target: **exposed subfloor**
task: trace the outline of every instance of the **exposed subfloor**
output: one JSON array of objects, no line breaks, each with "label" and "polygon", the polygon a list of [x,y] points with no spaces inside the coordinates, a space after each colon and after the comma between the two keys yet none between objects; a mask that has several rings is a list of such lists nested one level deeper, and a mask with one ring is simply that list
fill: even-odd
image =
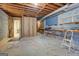
[{"label": "exposed subfloor", "polygon": [[13,56],[78,56],[79,55],[79,51],[72,50],[70,53],[69,50],[62,45],[62,38],[61,38],[57,36],[57,39],[56,37],[52,35],[53,36],[46,36],[42,34],[37,35],[39,36],[31,37],[26,37],[22,38],[18,41],[11,42],[13,43],[9,45],[12,45],[7,49],[8,55]]}]

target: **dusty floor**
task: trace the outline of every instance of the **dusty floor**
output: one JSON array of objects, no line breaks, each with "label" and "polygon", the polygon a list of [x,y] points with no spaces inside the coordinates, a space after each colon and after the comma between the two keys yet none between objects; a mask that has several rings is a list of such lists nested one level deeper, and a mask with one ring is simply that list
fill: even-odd
[{"label": "dusty floor", "polygon": [[25,38],[23,38],[18,41],[14,41],[12,45],[12,43],[8,45],[10,46],[9,47],[7,51],[8,53],[8,55],[17,56],[69,56],[73,55],[74,56],[79,55],[79,51],[72,50],[71,52],[67,51],[69,50],[63,46],[62,45],[62,41],[60,37],[57,37],[57,38],[54,36],[47,36],[43,35],[39,35],[35,37]]}]

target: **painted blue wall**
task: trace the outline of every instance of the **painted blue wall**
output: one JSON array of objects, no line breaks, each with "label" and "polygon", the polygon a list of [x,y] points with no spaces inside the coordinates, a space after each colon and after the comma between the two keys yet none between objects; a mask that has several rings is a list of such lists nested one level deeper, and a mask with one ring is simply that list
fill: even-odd
[{"label": "painted blue wall", "polygon": [[[74,9],[64,13],[59,15],[58,18],[58,20],[62,20],[64,17],[65,19],[63,20],[65,23],[69,22],[72,22],[72,16],[74,18],[73,21],[75,22],[79,22],[79,7],[75,8]],[[73,37],[73,41],[78,47],[79,45],[79,32],[74,32]],[[69,27],[64,29],[79,29],[79,24],[64,24],[62,25]],[[67,34],[68,36],[72,34]],[[71,18],[66,18],[68,17],[69,17]]]},{"label": "painted blue wall", "polygon": [[[67,16],[69,17],[70,16],[74,15],[74,14],[79,14],[79,7],[78,8],[74,8],[73,10],[70,10],[69,12],[65,12],[65,13],[63,13],[63,15],[60,14],[60,15],[54,16],[52,15],[44,19],[45,20],[45,27],[49,25],[54,25],[54,24],[58,24],[58,20],[60,19],[58,18],[61,15],[61,17],[60,18],[62,17],[67,17]],[[77,33],[77,32],[74,32],[73,40],[75,44],[79,46],[79,32]],[[56,33],[57,35],[64,37],[64,32],[62,32],[59,34]],[[72,25],[72,24],[70,25],[70,24],[65,24],[71,27],[75,26],[75,25]],[[79,21],[79,15],[78,16],[76,16],[78,19],[74,20],[74,21]],[[64,22],[71,22],[71,20],[68,19],[68,20],[65,20]],[[68,33],[68,36],[72,34]],[[76,25],[77,26],[78,25],[79,26],[79,24]],[[68,28],[68,29],[70,29]],[[63,38],[62,39],[63,39]]]},{"label": "painted blue wall", "polygon": [[44,19],[46,23],[45,22],[45,26],[57,25],[58,23],[58,16],[54,16],[52,15]]}]

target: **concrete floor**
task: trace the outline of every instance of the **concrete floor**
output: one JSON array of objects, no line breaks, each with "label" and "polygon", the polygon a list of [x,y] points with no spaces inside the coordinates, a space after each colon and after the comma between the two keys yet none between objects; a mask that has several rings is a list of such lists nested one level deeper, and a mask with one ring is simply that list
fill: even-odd
[{"label": "concrete floor", "polygon": [[9,47],[6,52],[8,52],[8,55],[11,56],[75,56],[79,55],[79,51],[72,50],[70,53],[67,48],[66,48],[62,45],[62,41],[60,37],[57,37],[56,39],[56,37],[52,35],[53,36],[47,36],[40,34],[38,36],[34,37],[30,37],[26,38],[26,37],[23,38],[18,41],[10,42]]}]

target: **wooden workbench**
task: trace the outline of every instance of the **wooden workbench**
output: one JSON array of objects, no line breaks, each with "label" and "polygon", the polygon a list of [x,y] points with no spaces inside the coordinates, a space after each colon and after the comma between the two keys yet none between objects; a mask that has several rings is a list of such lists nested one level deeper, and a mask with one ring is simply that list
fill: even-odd
[{"label": "wooden workbench", "polygon": [[61,31],[66,32],[64,31],[71,32],[79,32],[79,30],[66,30],[60,29],[62,30],[59,29],[54,31]]}]

